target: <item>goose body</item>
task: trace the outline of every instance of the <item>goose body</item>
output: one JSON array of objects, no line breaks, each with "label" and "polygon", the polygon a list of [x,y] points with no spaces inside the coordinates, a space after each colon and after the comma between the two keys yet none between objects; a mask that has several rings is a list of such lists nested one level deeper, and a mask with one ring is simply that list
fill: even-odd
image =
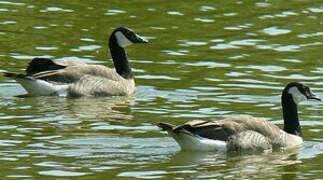
[{"label": "goose body", "polygon": [[45,58],[35,58],[29,63],[25,74],[21,74],[10,72],[5,72],[4,76],[12,78],[22,85],[29,95],[36,96],[47,96],[51,95],[68,96],[120,96],[132,94],[135,90],[135,83],[128,60],[125,49],[128,46],[134,43],[144,43],[148,42],[128,28],[121,27],[114,30],[110,36],[109,41],[109,46],[115,69],[112,69],[102,65],[88,64],[82,62],[68,61],[55,61]]},{"label": "goose body", "polygon": [[284,129],[281,129],[277,126],[265,120],[250,116],[233,116],[218,120],[213,119],[209,120],[194,120],[178,126],[166,123],[159,123],[158,126],[163,130],[168,132],[180,146],[182,150],[205,151],[258,151],[293,148],[301,145],[303,141],[297,113],[297,104],[303,100],[310,99],[321,100],[313,94],[308,87],[296,82],[292,82],[287,85],[283,91],[282,98],[282,102],[284,122]]}]

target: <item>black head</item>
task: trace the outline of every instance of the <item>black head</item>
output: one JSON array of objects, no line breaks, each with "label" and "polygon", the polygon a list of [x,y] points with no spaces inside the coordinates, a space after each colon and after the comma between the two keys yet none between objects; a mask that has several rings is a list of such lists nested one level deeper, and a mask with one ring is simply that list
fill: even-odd
[{"label": "black head", "polygon": [[134,43],[147,43],[148,41],[137,34],[132,30],[128,28],[124,27],[120,27],[116,29],[115,29],[113,33],[112,34],[116,39],[119,46],[124,48]]},{"label": "black head", "polygon": [[291,95],[295,104],[297,104],[303,101],[312,99],[315,100],[321,101],[321,99],[312,92],[309,87],[297,82],[292,82],[288,84],[287,85],[284,90],[282,94],[287,93]]}]

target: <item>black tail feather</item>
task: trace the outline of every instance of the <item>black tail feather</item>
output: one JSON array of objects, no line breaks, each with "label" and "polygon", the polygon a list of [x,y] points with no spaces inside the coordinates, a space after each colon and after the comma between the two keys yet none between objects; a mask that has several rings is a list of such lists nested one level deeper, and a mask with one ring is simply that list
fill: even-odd
[{"label": "black tail feather", "polygon": [[26,74],[29,75],[30,75],[41,72],[45,71],[54,70],[62,69],[66,67],[67,66],[64,66],[57,64],[52,60],[48,58],[34,58],[29,64],[26,70]]},{"label": "black tail feather", "polygon": [[24,74],[20,74],[12,72],[3,72],[3,76],[5,77],[14,78],[25,78],[25,75]]},{"label": "black tail feather", "polygon": [[173,130],[174,126],[174,125],[166,123],[161,123],[163,122],[157,124],[158,128],[159,127],[164,131],[166,131]]}]

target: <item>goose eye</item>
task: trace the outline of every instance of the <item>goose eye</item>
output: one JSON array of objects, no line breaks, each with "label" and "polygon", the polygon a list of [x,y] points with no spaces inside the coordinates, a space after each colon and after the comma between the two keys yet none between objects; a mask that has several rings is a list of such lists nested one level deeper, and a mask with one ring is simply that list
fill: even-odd
[{"label": "goose eye", "polygon": [[309,87],[305,87],[305,92],[306,94],[310,93],[310,91]]}]

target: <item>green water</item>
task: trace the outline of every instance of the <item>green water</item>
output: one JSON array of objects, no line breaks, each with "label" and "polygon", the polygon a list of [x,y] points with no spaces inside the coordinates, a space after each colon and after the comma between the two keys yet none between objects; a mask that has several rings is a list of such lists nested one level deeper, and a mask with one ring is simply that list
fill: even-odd
[{"label": "green water", "polygon": [[251,155],[180,152],[176,143],[164,133],[159,131],[155,124],[160,121],[178,124],[197,118],[207,118],[238,114],[248,114],[258,117],[263,117],[281,126],[280,92],[286,83],[292,81],[299,81],[308,85],[319,95],[323,96],[322,36],[323,15],[323,6],[322,1],[190,1],[89,1],[0,1],[0,71],[13,71],[22,72],[32,57],[48,57],[58,60],[74,59],[90,63],[102,63],[107,66],[113,67],[107,47],[107,38],[114,28],[120,26],[128,26],[151,41],[149,44],[128,47],[128,52],[136,79],[137,91],[133,97],[82,98],[76,99],[48,97],[18,98],[14,95],[24,94],[24,89],[14,81],[0,76],[0,179],[51,179],[55,178],[100,179],[131,179],[135,178],[152,179],[195,179],[252,178],[323,179],[323,132],[322,103],[312,102],[303,103],[299,110],[305,143],[301,149],[285,152]]}]

